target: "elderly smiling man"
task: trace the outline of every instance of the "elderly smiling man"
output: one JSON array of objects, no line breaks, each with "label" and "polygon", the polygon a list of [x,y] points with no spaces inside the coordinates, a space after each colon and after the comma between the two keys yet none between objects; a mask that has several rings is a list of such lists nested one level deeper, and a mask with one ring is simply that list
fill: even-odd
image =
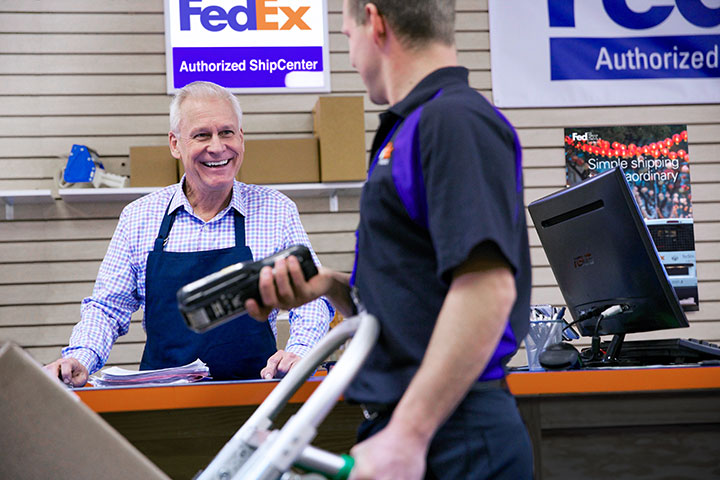
[{"label": "elderly smiling man", "polygon": [[92,295],[82,301],[81,320],[74,328],[68,347],[63,349],[62,358],[44,367],[53,375],[74,386],[85,385],[88,375],[104,366],[115,340],[128,331],[132,313],[142,307],[147,338],[140,369],[152,369],[179,366],[199,358],[207,363],[214,380],[269,378],[284,375],[326,332],[334,310],[324,298],[290,311],[290,337],[284,351],[276,348],[276,309],[267,322],[258,322],[247,315],[201,335],[187,329],[177,308],[176,291],[186,284],[234,263],[262,258],[294,244],[310,245],[294,203],[282,194],[270,188],[238,182],[235,177],[243,161],[244,137],[241,126],[242,112],[237,99],[223,87],[207,82],[195,82],[183,88],[171,102],[169,142],[172,155],[182,161],[186,173],[181,181],[129,204],[123,211],[98,275]]}]

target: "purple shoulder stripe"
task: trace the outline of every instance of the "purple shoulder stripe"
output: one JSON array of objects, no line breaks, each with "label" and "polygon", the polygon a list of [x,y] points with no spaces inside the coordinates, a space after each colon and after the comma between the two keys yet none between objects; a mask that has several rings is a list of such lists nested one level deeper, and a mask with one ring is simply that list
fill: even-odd
[{"label": "purple shoulder stripe", "polygon": [[423,107],[418,108],[406,118],[396,136],[394,142],[392,165],[392,177],[399,196],[409,215],[413,221],[426,228],[428,227],[428,210],[425,185],[422,169],[418,126]]},{"label": "purple shoulder stripe", "polygon": [[[394,142],[392,166],[392,176],[397,192],[411,219],[424,228],[428,228],[428,210],[425,185],[422,169],[419,133],[419,124],[424,106],[420,106],[405,119],[396,136]],[[432,100],[442,95],[444,90],[440,89],[433,95]]]},{"label": "purple shoulder stripe", "polygon": [[[514,127],[505,116],[501,113],[499,109],[494,106],[493,107],[499,118],[503,120],[510,129],[513,135],[513,138],[515,150],[515,166],[516,174],[515,179],[516,189],[516,193],[520,194],[522,191],[522,147],[517,132]],[[521,208],[523,205],[522,200],[516,204],[513,221],[518,221],[518,217],[521,213]]]}]

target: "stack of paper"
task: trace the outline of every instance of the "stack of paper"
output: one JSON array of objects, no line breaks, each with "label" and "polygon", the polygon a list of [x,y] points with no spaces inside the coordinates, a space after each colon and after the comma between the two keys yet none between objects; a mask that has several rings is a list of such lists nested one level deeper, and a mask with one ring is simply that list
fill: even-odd
[{"label": "stack of paper", "polygon": [[108,386],[121,386],[145,384],[178,384],[196,382],[209,376],[209,370],[206,364],[199,359],[193,362],[184,366],[152,370],[133,371],[117,367],[113,367],[102,370],[91,377],[90,382],[95,386],[103,387]]}]

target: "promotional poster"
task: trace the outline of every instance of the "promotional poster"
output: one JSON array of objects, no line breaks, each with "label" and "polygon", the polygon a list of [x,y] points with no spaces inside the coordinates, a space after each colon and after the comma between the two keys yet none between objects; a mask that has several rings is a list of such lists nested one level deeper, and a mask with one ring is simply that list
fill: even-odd
[{"label": "promotional poster", "polygon": [[644,218],[672,284],[684,309],[695,310],[699,309],[692,208],[692,192],[690,178],[690,156],[688,150],[687,125],[646,125],[641,126],[584,127],[566,128],[564,142],[567,186],[572,186],[590,177],[616,167],[622,168],[637,204]]}]

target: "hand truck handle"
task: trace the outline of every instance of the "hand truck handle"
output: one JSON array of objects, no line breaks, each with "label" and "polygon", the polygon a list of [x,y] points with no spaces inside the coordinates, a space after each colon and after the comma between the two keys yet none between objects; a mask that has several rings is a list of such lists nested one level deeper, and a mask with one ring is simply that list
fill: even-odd
[{"label": "hand truck handle", "polygon": [[[195,480],[240,479],[277,479],[299,459],[316,434],[316,428],[325,418],[359,370],[376,341],[379,334],[379,324],[376,318],[364,311],[357,315],[346,319],[330,331],[299,363],[294,366],[200,475]],[[291,397],[322,362],[350,337],[354,337],[340,359],[296,414],[288,420],[281,430],[272,432],[255,451],[257,442],[253,442],[259,432],[267,432],[273,420]]]}]

